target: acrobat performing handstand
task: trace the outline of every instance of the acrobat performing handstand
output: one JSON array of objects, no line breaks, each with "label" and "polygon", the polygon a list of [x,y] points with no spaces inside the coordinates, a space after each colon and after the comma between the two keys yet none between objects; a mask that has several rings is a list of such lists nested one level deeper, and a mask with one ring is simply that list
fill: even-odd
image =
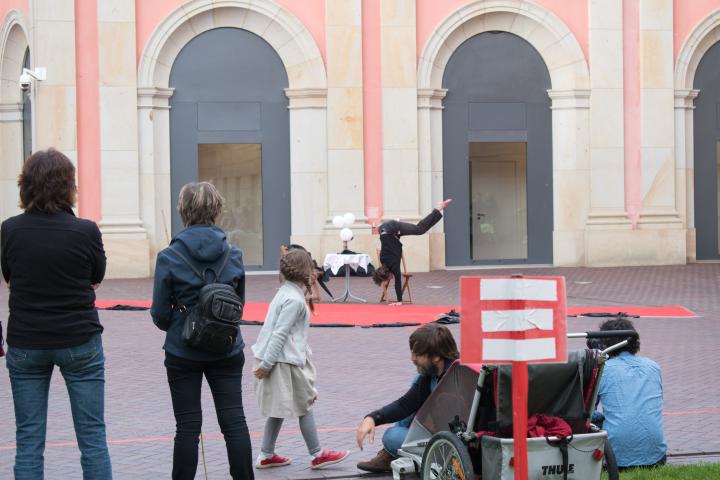
[{"label": "acrobat performing handstand", "polygon": [[403,246],[399,238],[406,235],[423,235],[442,218],[442,211],[453,199],[447,199],[438,203],[433,211],[416,224],[392,220],[382,223],[378,228],[381,245],[379,260],[381,264],[373,274],[373,280],[379,286],[391,276],[393,276],[397,302],[389,305],[402,305],[402,284],[401,263]]}]

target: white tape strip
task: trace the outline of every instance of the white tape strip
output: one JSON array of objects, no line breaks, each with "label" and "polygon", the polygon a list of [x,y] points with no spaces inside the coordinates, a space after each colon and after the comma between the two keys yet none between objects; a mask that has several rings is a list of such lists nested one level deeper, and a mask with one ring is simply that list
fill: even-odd
[{"label": "white tape strip", "polygon": [[490,310],[481,312],[482,328],[483,332],[512,331],[523,331],[535,329],[546,330],[553,330],[553,309],[528,309],[526,310]]},{"label": "white tape strip", "polygon": [[525,279],[520,278],[516,279],[481,279],[480,286],[480,300],[524,300],[547,301],[557,301],[557,282],[553,280]]},{"label": "white tape strip", "polygon": [[513,340],[505,339],[483,339],[483,360],[491,361],[526,361],[551,359],[556,357],[555,338],[543,338],[541,339]]}]

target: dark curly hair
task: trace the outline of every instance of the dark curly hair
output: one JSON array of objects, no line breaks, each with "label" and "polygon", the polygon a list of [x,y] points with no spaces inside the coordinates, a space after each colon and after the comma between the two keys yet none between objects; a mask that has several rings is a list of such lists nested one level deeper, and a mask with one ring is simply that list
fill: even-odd
[{"label": "dark curly hair", "polygon": [[[599,330],[602,331],[629,330],[636,331],[636,330],[632,321],[625,317],[620,316],[612,319],[607,320],[599,326]],[[638,339],[630,342],[627,346],[610,353],[611,357],[626,351],[634,355],[640,350],[640,340]],[[597,339],[604,349],[622,341],[622,338],[610,338],[606,337]]]},{"label": "dark curly hair", "polygon": [[75,168],[71,161],[61,152],[52,148],[45,150],[37,151],[25,161],[22,171],[18,179],[18,186],[20,190],[20,207],[27,212],[38,212],[54,213],[71,208],[75,202],[77,190],[75,179]]},{"label": "dark curly hair", "polygon": [[429,323],[420,327],[413,332],[409,338],[410,351],[416,355],[427,355],[431,357],[437,356],[445,359],[454,360],[459,358],[459,353],[457,345],[452,334],[448,328],[443,325],[436,323]]},{"label": "dark curly hair", "polygon": [[392,274],[387,266],[382,265],[373,271],[372,276],[374,283],[379,286],[385,281],[390,278]]}]

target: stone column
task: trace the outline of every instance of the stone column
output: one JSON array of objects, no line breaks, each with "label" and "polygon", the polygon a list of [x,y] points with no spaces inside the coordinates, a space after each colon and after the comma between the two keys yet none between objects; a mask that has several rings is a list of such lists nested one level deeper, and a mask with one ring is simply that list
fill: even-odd
[{"label": "stone column", "polygon": [[554,215],[553,238],[553,262],[555,266],[581,266],[586,264],[585,239],[585,225],[588,217],[590,184],[590,153],[588,148],[590,132],[590,90],[550,90],[548,93],[552,101],[553,167],[553,195]]},{"label": "stone column", "polygon": [[19,198],[19,191],[17,185],[17,179],[23,164],[23,118],[22,113],[23,105],[19,103],[2,103],[0,107],[0,143],[3,147],[2,156],[0,163],[0,221],[22,212],[18,206]]},{"label": "stone column", "polygon": [[[420,210],[421,174],[418,153],[418,110],[416,32],[416,0],[382,0],[381,5],[381,65],[382,111],[383,177],[384,218],[400,218],[406,221],[415,222],[430,211]],[[403,242],[407,268],[411,271],[428,271],[430,267],[430,235],[405,238]]]},{"label": "stone column", "polygon": [[31,0],[29,9],[31,19],[30,30],[32,63],[33,67],[45,67],[47,71],[47,80],[33,82],[33,120],[35,124],[34,139],[35,151],[53,147],[65,153],[73,162],[77,163],[76,136],[76,102],[75,37],[75,19],[74,0]]},{"label": "stone column", "polygon": [[340,231],[331,224],[332,217],[349,212],[354,214],[357,220],[353,228],[355,236],[350,249],[367,253],[372,246],[369,227],[365,223],[365,190],[363,147],[363,99],[362,0],[325,0],[327,86],[327,199],[325,215],[324,235],[320,251],[324,253],[337,252],[342,245],[338,235]]},{"label": "stone column", "polygon": [[[417,94],[418,129],[419,196],[420,212],[429,212],[443,196],[442,122],[442,101],[447,93],[447,89],[418,89]],[[429,254],[430,270],[445,269],[445,236],[442,220],[429,234],[430,248]]]},{"label": "stone column", "polygon": [[309,250],[319,256],[323,250],[322,233],[327,223],[328,213],[328,154],[326,137],[327,121],[327,89],[285,89],[289,102],[290,126],[290,157],[297,160],[291,163],[291,204],[293,208],[291,231],[291,242],[305,246]]},{"label": "stone column", "polygon": [[148,275],[150,262],[148,237],[140,217],[140,166],[138,156],[138,134],[136,65],[135,0],[98,0],[98,23],[101,127],[100,131],[102,211],[101,227],[108,257],[108,277],[142,277]]},{"label": "stone column", "polygon": [[687,231],[686,238],[686,256],[687,262],[696,262],[696,230],[694,220],[694,130],[693,119],[694,101],[698,94],[699,90],[675,90],[675,170],[676,202],[678,211]]},{"label": "stone column", "polygon": [[143,227],[147,233],[149,242],[150,268],[154,269],[154,259],[159,251],[167,246],[171,239],[171,209],[173,205],[170,188],[169,100],[175,89],[147,87],[137,89],[137,108],[138,136],[140,156],[139,180],[141,196],[140,213]]},{"label": "stone column", "polygon": [[[640,45],[641,111],[642,207],[639,223],[664,228],[678,229],[682,227],[676,204],[674,113],[675,98],[674,83],[673,40],[673,0],[642,0],[640,4]],[[682,262],[685,257],[685,245],[682,245],[682,252],[658,252],[663,257],[668,253],[675,257],[677,253],[682,253]]]},{"label": "stone column", "polygon": [[[589,0],[589,58],[591,91],[590,104],[590,207],[587,224],[590,230],[599,230],[629,228],[629,222],[625,211],[624,172],[624,121],[623,96],[623,0]],[[591,258],[594,233],[590,233],[589,244]]]}]

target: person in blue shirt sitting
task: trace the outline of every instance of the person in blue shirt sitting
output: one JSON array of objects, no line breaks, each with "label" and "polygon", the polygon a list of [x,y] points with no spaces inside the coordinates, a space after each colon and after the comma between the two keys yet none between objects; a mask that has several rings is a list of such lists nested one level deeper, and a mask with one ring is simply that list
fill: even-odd
[{"label": "person in blue shirt sitting", "polygon": [[[620,468],[653,467],[665,464],[667,449],[663,431],[663,393],[661,369],[653,360],[636,355],[640,348],[640,339],[610,354],[610,359],[606,362],[600,383],[598,399],[604,413],[595,412],[592,421],[607,430],[609,439]],[[633,323],[629,319],[621,317],[605,321],[600,327],[600,331],[623,330],[635,330]],[[607,348],[623,340],[616,338],[600,338],[592,347],[603,349]]]}]

